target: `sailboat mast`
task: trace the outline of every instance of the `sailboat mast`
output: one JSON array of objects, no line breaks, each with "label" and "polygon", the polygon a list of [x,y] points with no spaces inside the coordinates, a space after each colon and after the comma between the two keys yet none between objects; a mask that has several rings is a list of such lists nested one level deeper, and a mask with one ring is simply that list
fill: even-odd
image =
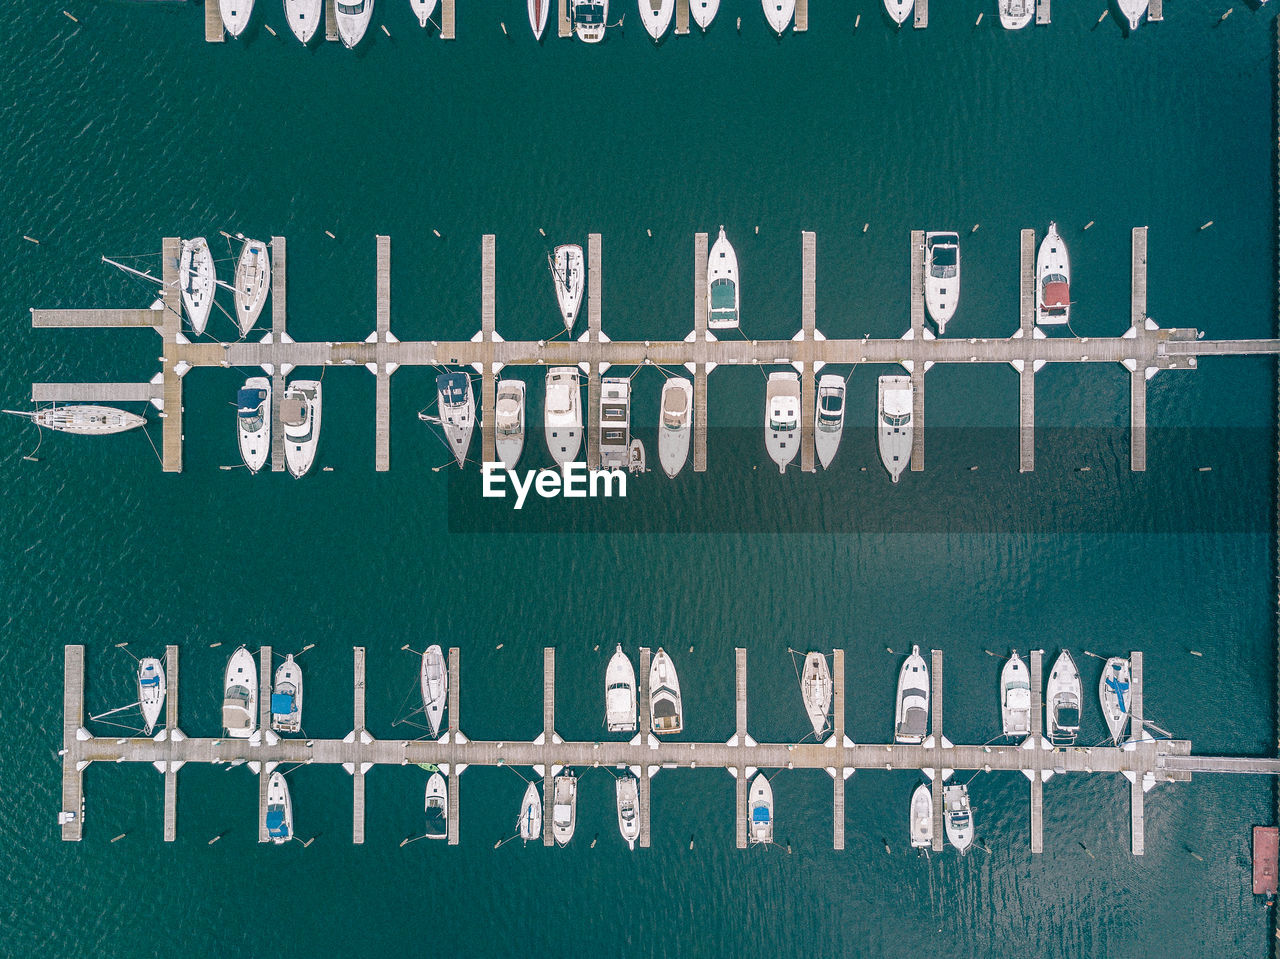
[{"label": "sailboat mast", "polygon": [[164,285],[162,280],[148,273],[140,271],[103,256],[102,262],[112,265],[125,272],[159,284]]}]

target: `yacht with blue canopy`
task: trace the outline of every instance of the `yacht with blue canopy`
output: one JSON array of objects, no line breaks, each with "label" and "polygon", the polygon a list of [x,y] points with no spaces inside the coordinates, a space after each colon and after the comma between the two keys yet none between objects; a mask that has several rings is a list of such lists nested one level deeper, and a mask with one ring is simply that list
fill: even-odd
[{"label": "yacht with blue canopy", "polygon": [[267,795],[266,828],[270,841],[275,844],[282,844],[294,838],[293,825],[293,814],[288,786],[282,773],[272,772],[268,785]]},{"label": "yacht with blue canopy", "polygon": [[301,723],[303,687],[301,671],[292,654],[289,654],[275,672],[273,692],[271,698],[272,729],[283,732],[301,732]]},{"label": "yacht with blue canopy", "polygon": [[773,792],[768,778],[762,773],[758,773],[751,783],[749,797],[749,839],[752,844],[767,844],[773,842],[774,822]]}]

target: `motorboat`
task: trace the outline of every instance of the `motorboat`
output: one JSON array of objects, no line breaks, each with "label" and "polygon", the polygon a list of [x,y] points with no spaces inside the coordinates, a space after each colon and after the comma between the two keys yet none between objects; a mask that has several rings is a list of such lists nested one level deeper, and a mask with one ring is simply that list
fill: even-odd
[{"label": "motorboat", "polygon": [[933,835],[933,808],[931,787],[923,783],[917,786],[912,795],[910,806],[910,826],[911,846],[915,848],[927,848],[932,845]]},{"label": "motorboat", "polygon": [[912,12],[914,7],[914,0],[884,0],[884,4],[887,12],[896,25],[901,26]]},{"label": "motorboat", "polygon": [[1099,684],[1099,695],[1103,713],[1113,742],[1119,744],[1125,737],[1125,728],[1130,716],[1129,707],[1131,679],[1131,665],[1128,658],[1112,657],[1105,662]]},{"label": "motorboat", "polygon": [[213,258],[205,237],[182,240],[178,274],[182,300],[191,329],[199,336],[205,332],[214,299],[216,274]]},{"label": "motorboat", "polygon": [[781,36],[790,24],[794,14],[795,0],[762,0],[763,9],[768,23],[775,33]]},{"label": "motorboat", "polygon": [[819,652],[810,652],[806,656],[801,673],[801,688],[803,701],[814,731],[815,737],[820,741],[827,724],[831,708],[833,695],[833,684],[826,656]]},{"label": "motorboat", "polygon": [[552,831],[556,845],[565,846],[570,842],[573,836],[576,824],[577,777],[570,768],[555,776],[553,781]]},{"label": "motorboat", "polygon": [[799,375],[793,371],[782,371],[769,374],[766,391],[765,418],[765,443],[770,457],[782,473],[798,453],[800,434],[798,427],[801,396]]},{"label": "motorboat", "polygon": [[53,406],[41,410],[31,411],[4,410],[3,412],[27,418],[38,426],[58,432],[80,435],[104,435],[121,433],[143,426],[146,421],[143,416],[113,407],[85,404]]},{"label": "motorboat", "polygon": [[525,843],[539,839],[542,831],[542,804],[540,795],[535,781],[530,781],[522,798],[519,817],[517,823],[517,829],[521,838]]},{"label": "motorboat", "polygon": [[681,471],[688,458],[692,433],[693,409],[693,384],[685,377],[671,377],[664,383],[661,395],[661,419],[658,441],[659,462],[668,477],[673,478]]},{"label": "motorboat", "polygon": [[719,7],[720,0],[689,0],[690,10],[694,21],[701,30],[706,31],[714,19]]},{"label": "motorboat", "polygon": [[628,454],[627,471],[633,474],[647,472],[645,447],[640,439],[633,437],[628,447]]},{"label": "motorboat", "polygon": [[163,710],[166,691],[166,680],[164,666],[158,658],[146,657],[139,660],[137,680],[139,701],[144,723],[144,731],[147,736],[151,736]]},{"label": "motorboat", "polygon": [[708,327],[713,330],[738,328],[740,324],[740,290],[738,262],[736,252],[726,236],[722,225],[718,236],[709,253],[708,266]]},{"label": "motorboat", "polygon": [[237,263],[234,280],[234,298],[237,323],[243,338],[253,329],[262,312],[271,284],[271,262],[266,244],[261,241],[249,239],[244,241]]},{"label": "motorboat", "polygon": [[586,43],[597,43],[604,39],[607,26],[608,0],[572,0],[571,17],[575,32],[579,39]]},{"label": "motorboat", "polygon": [[773,842],[774,828],[774,809],[773,792],[768,777],[758,772],[750,784],[748,801],[749,821],[749,839],[752,844],[768,844]]},{"label": "motorboat", "polygon": [[600,468],[605,469],[625,469],[629,463],[630,425],[630,380],[626,377],[603,377],[600,384],[599,442]]},{"label": "motorboat", "polygon": [[562,465],[575,459],[580,449],[583,426],[580,398],[579,370],[575,367],[555,367],[548,370],[546,381],[544,413],[544,426],[547,446],[556,464]]},{"label": "motorboat", "polygon": [[271,702],[271,725],[274,730],[282,732],[300,732],[302,728],[303,684],[302,672],[293,655],[288,653],[283,663],[275,670]]},{"label": "motorboat", "polygon": [[974,840],[974,826],[967,786],[957,784],[945,786],[943,790],[945,832],[947,839],[962,855],[966,854]]},{"label": "motorboat", "polygon": [[646,30],[654,41],[659,41],[669,27],[674,12],[675,0],[638,0],[639,13]]},{"label": "motorboat", "polygon": [[1014,30],[1021,29],[1029,24],[1034,16],[1036,0],[998,0],[998,10],[1001,23],[1005,29]]},{"label": "motorboat", "polygon": [[661,646],[654,656],[651,664],[649,682],[652,731],[656,734],[663,735],[680,733],[683,728],[682,702],[679,683],[674,664]]},{"label": "motorboat", "polygon": [[957,306],[960,289],[960,266],[959,235],[953,232],[928,232],[925,238],[925,263],[924,292],[926,306],[938,329],[940,335],[944,334],[946,326],[953,316]]},{"label": "motorboat", "polygon": [[288,470],[296,478],[300,478],[310,470],[314,461],[320,433],[322,392],[320,380],[296,380],[288,385],[281,400],[280,417],[285,439],[285,459]]},{"label": "motorboat", "polygon": [[219,9],[224,27],[232,37],[238,37],[243,31],[251,19],[254,4],[254,0],[219,0]]},{"label": "motorboat", "polygon": [[911,653],[902,664],[898,681],[895,714],[895,743],[918,744],[923,742],[928,730],[930,686],[928,667],[920,653],[918,645],[913,645]]},{"label": "motorboat", "polygon": [[254,475],[265,466],[271,445],[272,412],[271,407],[271,381],[264,377],[249,377],[237,393],[237,424],[239,449],[243,462]]},{"label": "motorboat", "polygon": [[1031,733],[1031,700],[1030,675],[1026,664],[1014,650],[1011,656],[1004,665],[1001,672],[1000,689],[1000,699],[1003,735],[1007,737],[1025,737]]},{"label": "motorboat", "polygon": [[638,780],[634,775],[627,774],[617,778],[615,784],[618,822],[620,833],[628,845],[629,849],[633,850],[640,831],[638,787]]},{"label": "motorboat", "polygon": [[420,675],[420,682],[425,714],[431,729],[431,736],[437,737],[447,701],[448,675],[445,658],[439,645],[433,643],[423,652]]},{"label": "motorboat", "polygon": [[581,246],[574,244],[556,246],[549,260],[558,303],[566,330],[570,332],[579,313],[585,285],[585,262]]},{"label": "motorboat", "polygon": [[819,462],[824,469],[828,469],[837,452],[841,441],[845,417],[846,387],[843,377],[831,374],[819,377],[815,418],[815,449]]},{"label": "motorboat", "polygon": [[[284,0],[284,11],[289,27],[297,39],[304,44],[308,44],[315,34],[324,16],[323,0]],[[416,3],[420,0],[411,0]]]},{"label": "motorboat", "polygon": [[1055,746],[1069,746],[1074,744],[1079,733],[1082,692],[1080,676],[1074,660],[1067,650],[1063,650],[1055,661],[1045,688],[1045,700],[1047,708],[1047,730],[1051,743]]},{"label": "motorboat", "polygon": [[258,676],[254,657],[241,645],[230,657],[224,679],[224,696],[222,710],[222,724],[227,738],[240,739],[249,739],[258,729]]},{"label": "motorboat", "polygon": [[[438,407],[438,420],[449,448],[460,466],[464,466],[470,445],[475,423],[475,407],[474,396],[469,376],[463,372],[451,372],[438,375],[436,379]],[[420,414],[420,418],[424,418],[425,414]]]},{"label": "motorboat", "polygon": [[527,0],[529,21],[536,41],[540,41],[547,23],[549,10],[554,0]]},{"label": "motorboat", "polygon": [[1138,29],[1142,18],[1148,11],[1149,0],[1117,0],[1117,4],[1122,15],[1126,18],[1130,31]]},{"label": "motorboat", "polygon": [[913,443],[913,407],[914,391],[911,377],[902,375],[885,375],[878,378],[877,440],[880,457],[893,482],[897,483],[910,461]]},{"label": "motorboat", "polygon": [[434,13],[438,0],[410,0],[410,5],[419,22],[420,26],[425,29],[430,22],[430,17]]},{"label": "motorboat", "polygon": [[267,787],[266,826],[267,833],[272,843],[280,845],[294,838],[293,815],[290,793],[284,775],[277,771],[271,773]]},{"label": "motorboat", "polygon": [[611,732],[634,732],[637,726],[637,700],[635,671],[631,661],[619,643],[607,666],[605,680],[605,720],[607,730]]},{"label": "motorboat", "polygon": [[1069,320],[1070,294],[1070,265],[1067,247],[1057,231],[1056,223],[1051,221],[1048,232],[1038,250],[1036,266],[1036,294],[1035,317],[1036,324],[1042,326],[1067,324]]},{"label": "motorboat", "polygon": [[336,0],[335,7],[338,33],[343,44],[347,49],[353,49],[363,39],[371,20],[375,0]]},{"label": "motorboat", "polygon": [[525,437],[525,417],[526,383],[521,379],[503,379],[498,381],[496,388],[495,421],[495,446],[498,460],[508,471],[515,468],[522,454]]},{"label": "motorboat", "polygon": [[425,821],[424,838],[442,840],[447,838],[447,783],[443,773],[436,771],[430,775],[425,788]]}]

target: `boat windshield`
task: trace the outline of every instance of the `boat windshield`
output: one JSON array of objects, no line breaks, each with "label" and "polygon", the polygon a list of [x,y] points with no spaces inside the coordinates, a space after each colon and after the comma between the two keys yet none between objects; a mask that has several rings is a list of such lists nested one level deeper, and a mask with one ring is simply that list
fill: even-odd
[{"label": "boat windshield", "polygon": [[788,432],[794,430],[797,424],[795,419],[781,419],[777,417],[782,414],[776,414],[771,420],[770,425],[771,429],[776,432]]},{"label": "boat windshield", "polygon": [[366,5],[366,0],[351,0],[351,2],[339,2],[336,4],[338,12],[348,15],[358,15],[364,12]]},{"label": "boat windshield", "polygon": [[769,809],[765,806],[757,806],[752,812],[752,821],[759,824],[766,824],[770,821]]},{"label": "boat windshield", "polygon": [[900,427],[910,425],[911,419],[911,414],[905,414],[896,416],[887,413],[882,415],[882,423],[887,426]]}]

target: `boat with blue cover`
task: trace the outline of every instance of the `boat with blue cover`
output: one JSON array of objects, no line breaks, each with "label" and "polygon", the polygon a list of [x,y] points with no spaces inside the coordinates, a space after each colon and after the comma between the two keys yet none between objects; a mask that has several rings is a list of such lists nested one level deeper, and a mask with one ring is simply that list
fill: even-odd
[{"label": "boat with blue cover", "polygon": [[294,838],[293,815],[289,790],[283,774],[274,771],[269,780],[267,792],[266,827],[269,839],[275,844],[283,844]]},{"label": "boat with blue cover", "polygon": [[1125,727],[1130,717],[1129,708],[1129,694],[1131,682],[1131,664],[1127,658],[1111,657],[1105,663],[1099,685],[1099,692],[1102,709],[1113,742],[1119,744],[1125,735]]},{"label": "boat with blue cover", "polygon": [[768,778],[762,773],[758,773],[751,783],[749,795],[749,839],[752,844],[768,844],[773,842],[774,828],[774,809],[772,788]]},{"label": "boat with blue cover", "polygon": [[271,697],[272,729],[283,732],[301,732],[301,721],[303,697],[303,688],[301,671],[292,654],[289,654],[275,672],[273,692]]}]

